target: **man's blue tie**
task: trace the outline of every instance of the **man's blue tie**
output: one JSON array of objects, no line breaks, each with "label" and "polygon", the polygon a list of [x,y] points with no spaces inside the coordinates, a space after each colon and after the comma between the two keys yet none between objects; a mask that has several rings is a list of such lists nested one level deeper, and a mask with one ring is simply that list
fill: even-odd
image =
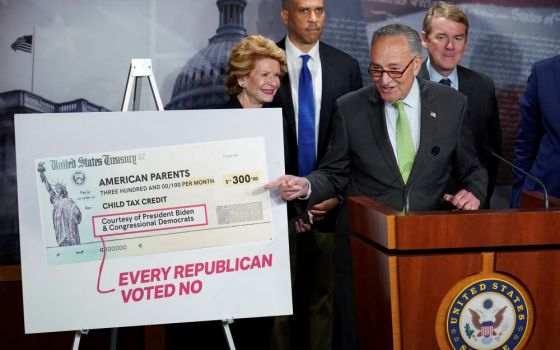
[{"label": "man's blue tie", "polygon": [[311,74],[307,65],[310,56],[305,54],[300,56],[304,62],[300,73],[298,91],[298,176],[306,176],[316,168],[315,126],[315,114],[313,90],[312,79]]},{"label": "man's blue tie", "polygon": [[441,79],[439,82],[439,83],[449,86],[451,86],[451,80],[447,78],[443,78],[445,79]]}]

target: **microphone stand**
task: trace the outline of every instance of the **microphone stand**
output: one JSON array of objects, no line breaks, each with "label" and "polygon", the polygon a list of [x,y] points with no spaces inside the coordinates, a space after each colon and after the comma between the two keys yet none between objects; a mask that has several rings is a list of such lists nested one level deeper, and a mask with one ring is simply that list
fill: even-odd
[{"label": "microphone stand", "polygon": [[549,204],[548,193],[546,187],[542,181],[540,179],[519,167],[493,152],[491,154],[495,157],[504,162],[510,166],[514,169],[521,172],[522,173],[535,181],[542,187],[544,194],[544,206],[547,210],[549,208]]},{"label": "microphone stand", "polygon": [[410,211],[410,199],[409,201],[410,188],[409,188],[405,186],[404,197],[404,205],[403,212],[405,215],[409,213]]}]

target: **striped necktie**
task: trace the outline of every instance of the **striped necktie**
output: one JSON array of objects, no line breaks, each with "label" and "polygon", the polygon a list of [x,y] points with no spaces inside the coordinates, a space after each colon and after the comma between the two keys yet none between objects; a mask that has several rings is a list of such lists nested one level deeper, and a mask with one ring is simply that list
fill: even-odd
[{"label": "striped necktie", "polygon": [[310,56],[306,54],[301,56],[303,63],[299,78],[298,95],[298,176],[306,176],[316,168],[315,126],[315,111],[313,91],[312,78],[310,71],[307,65]]}]

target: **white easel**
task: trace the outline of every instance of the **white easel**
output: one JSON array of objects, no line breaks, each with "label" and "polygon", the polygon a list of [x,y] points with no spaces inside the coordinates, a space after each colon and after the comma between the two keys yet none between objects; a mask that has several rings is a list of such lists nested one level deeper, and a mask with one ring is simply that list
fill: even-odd
[{"label": "white easel", "polygon": [[133,110],[139,110],[141,86],[141,77],[147,77],[150,83],[151,91],[157,106],[157,111],[163,111],[164,109],[154,76],[152,68],[152,59],[132,59],[131,61],[128,79],[122,106],[122,111],[128,111],[128,108],[132,89],[134,89]]},{"label": "white easel", "polygon": [[222,324],[225,336],[227,340],[229,349],[231,350],[235,350],[235,346],[229,325],[233,323],[235,319],[231,318],[227,318],[227,319],[222,320]]},{"label": "white easel", "polygon": [[[124,112],[128,111],[132,90],[134,90],[133,105],[132,111],[139,110],[140,102],[142,77],[147,77],[149,81],[153,98],[154,98],[158,111],[163,111],[164,109],[152,69],[152,59],[131,59],[129,72],[121,110]],[[227,318],[222,320],[222,324],[225,336],[230,350],[235,350],[235,346],[229,325],[234,322],[233,318]],[[75,331],[75,335],[71,350],[78,350],[81,337],[82,334],[88,334],[88,330]],[[110,350],[116,350],[118,330],[118,328],[111,328],[111,335]]]}]

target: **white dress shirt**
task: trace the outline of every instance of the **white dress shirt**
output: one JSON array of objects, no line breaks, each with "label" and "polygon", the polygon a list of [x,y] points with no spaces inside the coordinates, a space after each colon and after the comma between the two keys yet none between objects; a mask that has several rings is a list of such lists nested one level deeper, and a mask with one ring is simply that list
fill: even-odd
[{"label": "white dress shirt", "polygon": [[428,73],[429,71],[430,80],[434,82],[438,82],[442,79],[449,79],[451,82],[451,87],[458,91],[459,87],[459,81],[458,77],[457,68],[455,67],[448,77],[445,77],[438,73],[433,67],[430,62],[430,60],[428,57],[426,64],[427,62]]}]

